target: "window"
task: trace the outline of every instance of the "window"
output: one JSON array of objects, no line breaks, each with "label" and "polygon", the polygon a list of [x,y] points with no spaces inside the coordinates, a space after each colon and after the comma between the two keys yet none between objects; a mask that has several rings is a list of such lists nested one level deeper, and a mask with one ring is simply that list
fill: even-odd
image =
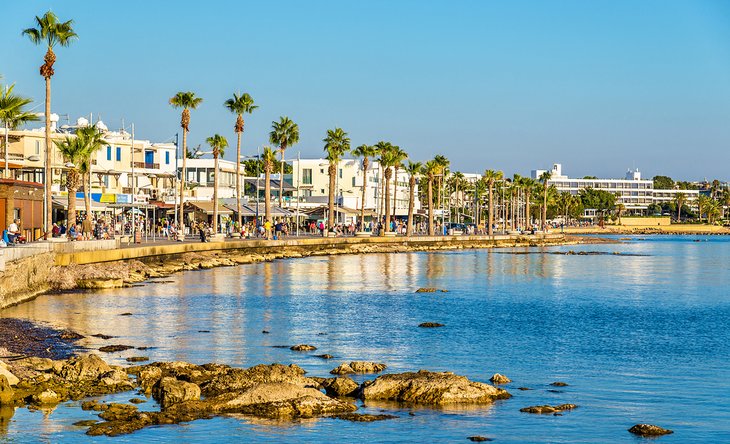
[{"label": "window", "polygon": [[356,182],[355,184],[356,180],[354,176],[352,178],[352,186],[354,187],[356,186]]},{"label": "window", "polygon": [[39,141],[35,141],[35,153],[36,155],[40,155],[40,146],[41,142]]},{"label": "window", "polygon": [[170,163],[170,153],[171,152],[167,151],[165,153],[165,164],[169,165]]},{"label": "window", "polygon": [[323,189],[321,189],[320,193],[321,191],[321,194],[324,194],[325,190]]},{"label": "window", "polygon": [[112,159],[112,150],[111,146],[107,146],[107,161],[111,161]]},{"label": "window", "polygon": [[303,169],[302,172],[302,183],[305,185],[311,185],[312,183],[312,169]]},{"label": "window", "polygon": [[108,188],[109,186],[109,175],[104,175],[103,178],[103,183],[105,188]]},{"label": "window", "polygon": [[339,178],[342,179],[343,177],[343,170],[341,169],[339,169]]},{"label": "window", "polygon": [[116,147],[116,161],[121,161],[121,147]]},{"label": "window", "polygon": [[312,190],[310,189],[304,189],[306,190],[302,190],[304,198],[305,197],[311,197],[312,195]]}]

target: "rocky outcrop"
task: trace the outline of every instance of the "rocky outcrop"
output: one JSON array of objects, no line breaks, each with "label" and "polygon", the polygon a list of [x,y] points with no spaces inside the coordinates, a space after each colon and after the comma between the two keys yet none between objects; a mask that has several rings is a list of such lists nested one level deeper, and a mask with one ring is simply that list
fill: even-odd
[{"label": "rocky outcrop", "polygon": [[457,403],[476,403],[481,404],[490,403],[497,399],[506,399],[511,395],[504,390],[485,383],[471,381],[465,377],[446,372],[431,372],[423,370],[416,372],[393,374],[380,376],[371,383],[364,385],[361,391],[361,397],[365,400],[386,400],[402,402],[439,405]]},{"label": "rocky outcrop", "polygon": [[319,387],[318,383],[315,379],[305,377],[305,371],[300,367],[294,364],[287,366],[280,364],[273,364],[269,365],[259,365],[246,369],[228,368],[211,378],[209,382],[201,385],[204,396],[213,396],[234,391],[244,391],[251,388],[256,385],[264,383],[287,383],[302,387]]},{"label": "rocky outcrop", "polygon": [[0,405],[7,405],[12,404],[14,392],[8,380],[4,375],[0,375]]},{"label": "rocky outcrop", "polygon": [[5,363],[0,361],[0,376],[4,376],[7,380],[8,384],[11,386],[15,385],[19,382],[19,378],[16,376],[10,371]]},{"label": "rocky outcrop", "polygon": [[68,381],[93,380],[113,370],[109,365],[98,356],[94,354],[72,358],[65,362],[58,373],[58,375]]},{"label": "rocky outcrop", "polygon": [[637,424],[633,426],[627,431],[640,436],[659,436],[663,435],[672,434],[674,431],[667,429],[654,425],[648,424]]},{"label": "rocky outcrop", "polygon": [[193,383],[178,380],[172,377],[164,377],[157,382],[152,391],[153,397],[161,406],[164,409],[181,402],[200,399],[201,391],[199,386]]},{"label": "rocky outcrop", "polygon": [[553,414],[568,410],[572,410],[578,407],[574,404],[561,404],[554,406],[547,405],[533,406],[527,407],[520,409],[520,412],[530,413],[537,414]]},{"label": "rocky outcrop", "polygon": [[307,344],[300,344],[290,347],[291,350],[296,351],[312,351],[317,350],[317,347]]},{"label": "rocky outcrop", "polygon": [[513,381],[506,376],[498,373],[496,373],[490,378],[490,382],[494,384],[505,384],[510,383]]},{"label": "rocky outcrop", "polygon": [[342,377],[324,379],[320,384],[324,388],[327,395],[334,397],[353,396],[360,386],[349,377],[344,376]]},{"label": "rocky outcrop", "polygon": [[358,374],[377,373],[381,372],[387,368],[386,364],[363,361],[353,361],[349,363],[344,363],[329,372],[332,374],[340,375],[351,374]]}]

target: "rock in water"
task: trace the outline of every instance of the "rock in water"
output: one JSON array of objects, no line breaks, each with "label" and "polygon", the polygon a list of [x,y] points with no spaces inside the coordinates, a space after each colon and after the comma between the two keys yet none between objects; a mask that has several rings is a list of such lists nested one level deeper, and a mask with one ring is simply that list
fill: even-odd
[{"label": "rock in water", "polygon": [[107,353],[117,352],[132,349],[135,347],[127,345],[115,344],[117,345],[112,345],[100,347],[99,351]]},{"label": "rock in water", "polygon": [[551,386],[560,387],[564,387],[568,386],[568,384],[564,382],[558,381],[557,381],[550,384]]},{"label": "rock in water", "polygon": [[34,404],[45,405],[52,404],[56,404],[60,402],[60,397],[55,391],[51,390],[46,390],[38,394],[32,396],[32,400]]},{"label": "rock in water", "polygon": [[329,360],[334,358],[334,356],[329,354],[324,354],[320,355],[316,355],[316,357],[323,359]]},{"label": "rock in water", "polygon": [[0,375],[0,405],[7,405],[12,403],[14,392],[10,385],[7,378],[3,375]]},{"label": "rock in water", "polygon": [[513,381],[506,376],[498,373],[495,373],[490,379],[490,381],[494,384],[505,384],[510,383]]},{"label": "rock in water", "polygon": [[434,288],[432,287],[423,287],[416,290],[416,293],[425,293],[444,292],[448,292],[447,290]]},{"label": "rock in water", "polygon": [[424,328],[433,328],[444,327],[445,325],[440,323],[430,322],[425,322],[420,324],[419,323],[419,327]]},{"label": "rock in water", "polygon": [[492,439],[490,438],[485,437],[481,436],[470,436],[472,437],[468,437],[467,439],[473,442],[481,442],[492,441]]},{"label": "rock in water", "polygon": [[628,431],[634,434],[642,436],[659,436],[673,433],[673,431],[668,429],[663,428],[655,425],[647,424],[637,424],[628,429]]},{"label": "rock in water", "polygon": [[228,368],[216,375],[208,382],[202,385],[203,392],[206,397],[218,395],[234,391],[242,391],[247,390],[261,383],[287,383],[303,387],[316,387],[320,384],[314,379],[305,377],[305,371],[300,367],[294,364],[287,366],[280,364],[263,365],[263,364],[246,369],[232,368]]},{"label": "rock in water", "polygon": [[356,422],[369,422],[385,420],[390,419],[394,419],[398,418],[397,416],[385,414],[379,414],[375,415],[371,414],[348,413],[333,415],[332,418],[349,421]]},{"label": "rock in water", "polygon": [[14,386],[12,385],[17,385],[19,381],[19,378],[17,377],[7,369],[7,364],[4,363],[0,361],[0,375],[2,375],[6,377],[9,384],[9,385]]},{"label": "rock in water", "polygon": [[361,397],[365,400],[386,400],[439,405],[457,403],[477,403],[481,404],[490,403],[497,399],[505,399],[511,396],[508,392],[488,384],[471,381],[465,377],[446,372],[433,372],[422,370],[422,371],[380,376],[361,390]]},{"label": "rock in water", "polygon": [[296,351],[313,351],[318,349],[314,346],[307,344],[301,344],[290,347],[291,350]]},{"label": "rock in water", "polygon": [[360,361],[353,361],[348,364],[344,363],[329,372],[331,373],[339,375],[359,373],[359,374],[374,373],[379,373],[387,368],[386,364],[372,362]]},{"label": "rock in water", "polygon": [[327,395],[334,397],[347,396],[352,396],[359,387],[359,385],[349,377],[343,376],[345,377],[341,377],[325,379],[321,384]]},{"label": "rock in water", "polygon": [[536,406],[532,406],[520,409],[521,412],[537,414],[553,414],[568,410],[572,410],[578,407],[574,404],[562,404],[560,405],[552,406],[548,405]]},{"label": "rock in water", "polygon": [[177,403],[193,400],[199,400],[201,392],[200,387],[195,384],[189,382],[181,381],[171,377],[164,377],[156,384],[152,391],[154,399],[158,401],[162,408],[165,409]]},{"label": "rock in water", "polygon": [[64,363],[59,373],[60,376],[68,381],[74,381],[93,380],[113,370],[112,368],[98,356],[94,354],[72,358]]}]

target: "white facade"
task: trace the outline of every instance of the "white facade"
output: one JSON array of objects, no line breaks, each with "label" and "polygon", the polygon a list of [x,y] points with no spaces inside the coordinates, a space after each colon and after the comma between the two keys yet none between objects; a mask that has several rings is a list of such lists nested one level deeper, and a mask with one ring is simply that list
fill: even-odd
[{"label": "white facade", "polygon": [[[199,158],[195,159],[186,159],[186,187],[189,191],[186,195],[186,200],[197,200],[212,201],[214,189],[215,177],[215,162],[213,158]],[[218,190],[218,199],[235,198],[236,194],[236,163],[228,160],[219,159]],[[245,169],[243,163],[240,168],[240,182],[242,196],[244,191],[244,185]],[[178,170],[182,175],[182,159],[178,159]]]},{"label": "white facade", "polygon": [[[306,203],[307,197],[327,197],[329,192],[329,177],[328,172],[329,162],[325,159],[302,159],[293,161],[292,187],[298,187],[302,201]],[[342,159],[338,165],[335,196],[340,206],[358,210],[362,208],[362,196],[363,178],[362,161],[358,159]],[[377,161],[371,159],[367,173],[367,180],[364,205],[365,209],[385,214],[382,208],[384,198],[382,169]],[[390,205],[392,213],[394,197],[396,208],[395,215],[401,217],[407,216],[409,199],[409,176],[403,169],[399,169],[396,179],[395,170],[391,176],[390,193]],[[420,203],[418,199],[418,190],[416,184],[414,208],[414,213],[420,209]]]}]

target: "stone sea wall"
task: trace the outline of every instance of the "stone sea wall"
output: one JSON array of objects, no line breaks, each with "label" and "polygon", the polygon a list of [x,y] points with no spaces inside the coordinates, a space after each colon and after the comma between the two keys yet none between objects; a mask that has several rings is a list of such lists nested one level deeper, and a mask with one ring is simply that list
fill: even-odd
[{"label": "stone sea wall", "polygon": [[526,246],[555,245],[582,242],[578,239],[567,239],[562,234],[533,236],[464,236],[404,238],[400,237],[348,238],[293,238],[275,241],[257,240],[199,243],[190,242],[103,250],[47,253],[8,263],[6,271],[0,275],[0,309],[32,299],[43,292],[77,289],[94,289],[123,287],[151,278],[164,277],[180,271],[205,269],[221,266],[231,266],[280,259],[323,255],[377,253]]}]

